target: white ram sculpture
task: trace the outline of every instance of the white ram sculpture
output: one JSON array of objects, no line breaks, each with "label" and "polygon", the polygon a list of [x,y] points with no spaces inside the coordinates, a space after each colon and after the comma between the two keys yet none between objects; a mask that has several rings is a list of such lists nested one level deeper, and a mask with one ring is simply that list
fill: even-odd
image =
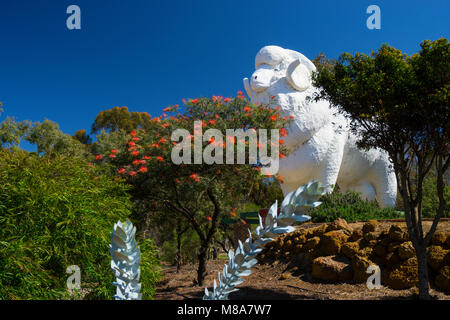
[{"label": "white ram sculpture", "polygon": [[397,187],[395,175],[387,153],[382,150],[372,149],[366,151],[358,149],[356,145],[357,137],[349,131],[347,119],[325,100],[315,101],[307,98],[313,96],[317,89],[312,85],[311,76],[316,69],[313,63],[301,53],[276,46],[266,46],[259,51],[255,59],[255,70],[250,79],[244,78],[244,86],[253,103],[259,103],[272,104],[281,108],[280,112],[285,116],[293,118],[289,126],[287,135],[284,139],[290,154],[279,162],[279,173],[284,179],[283,189],[284,196],[314,178],[323,184],[326,188],[326,192],[331,192],[334,185],[338,184],[342,193],[349,190],[361,193],[363,197],[372,200],[377,200],[381,207],[395,207]]}]

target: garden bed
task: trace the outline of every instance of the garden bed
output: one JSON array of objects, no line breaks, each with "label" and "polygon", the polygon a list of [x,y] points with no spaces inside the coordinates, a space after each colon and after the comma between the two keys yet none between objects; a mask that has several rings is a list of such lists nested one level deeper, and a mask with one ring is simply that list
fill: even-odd
[{"label": "garden bed", "polygon": [[[380,289],[369,290],[364,282],[356,281],[353,276],[336,281],[327,281],[318,279],[313,276],[312,267],[310,263],[291,258],[280,257],[270,259],[252,268],[252,274],[245,278],[245,282],[238,286],[240,290],[229,295],[231,299],[318,299],[323,300],[330,299],[334,300],[349,299],[389,300],[394,299],[414,299],[418,292],[416,287],[401,289],[390,288],[383,283]],[[185,265],[179,273],[172,267],[166,266],[164,279],[158,284],[155,299],[201,299],[203,295],[203,288],[194,284],[196,276],[196,265]],[[222,259],[209,261],[208,266],[208,273],[205,284],[210,287],[214,279],[227,261]],[[435,287],[433,270],[430,293],[438,299],[450,299],[450,295]],[[378,230],[388,230],[394,225],[405,229],[406,223],[397,221],[379,221]],[[437,232],[450,232],[450,221],[446,219],[438,224]],[[300,229],[310,229],[329,224],[309,223],[302,225]],[[356,222],[348,225],[354,230],[361,230],[366,222]],[[424,221],[425,232],[429,229],[432,221]],[[290,235],[280,237],[284,239]]]}]

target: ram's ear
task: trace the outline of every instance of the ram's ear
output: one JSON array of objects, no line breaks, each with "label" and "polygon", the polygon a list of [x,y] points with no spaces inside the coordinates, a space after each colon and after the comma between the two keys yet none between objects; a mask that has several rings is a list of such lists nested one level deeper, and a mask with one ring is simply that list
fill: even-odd
[{"label": "ram's ear", "polygon": [[311,86],[311,74],[307,67],[301,63],[300,59],[296,59],[288,66],[287,71],[287,79],[290,85],[295,89],[299,91],[303,91],[307,89]]}]

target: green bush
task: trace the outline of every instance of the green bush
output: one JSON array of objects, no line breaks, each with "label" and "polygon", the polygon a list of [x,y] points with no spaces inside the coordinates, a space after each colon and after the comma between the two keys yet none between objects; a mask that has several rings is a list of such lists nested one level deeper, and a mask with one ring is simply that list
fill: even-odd
[{"label": "green bush", "polygon": [[141,287],[142,299],[147,300],[153,298],[155,291],[155,287],[157,283],[161,278],[161,271],[159,262],[158,257],[158,251],[155,246],[153,240],[147,239],[142,240],[137,242],[141,252],[141,260],[140,264],[141,270],[141,276],[140,281],[142,286]]},{"label": "green bush", "polygon": [[[437,194],[436,184],[436,180],[434,176],[428,177],[424,180],[423,187],[423,193],[422,212],[424,217],[428,218],[432,218],[435,216],[439,206],[439,200]],[[450,185],[446,184],[444,188],[444,197],[447,204],[446,209],[443,214],[443,217],[450,217]]]},{"label": "green bush", "polygon": [[[194,263],[198,262],[198,249],[200,245],[200,240],[198,235],[192,230],[187,230],[182,236],[181,240],[181,244],[182,256],[183,264],[188,263]],[[161,247],[161,252],[160,259],[168,263],[174,264],[177,251],[177,247],[176,238],[165,240]]]},{"label": "green bush", "polygon": [[319,206],[310,210],[308,214],[312,217],[312,222],[331,222],[338,218],[342,218],[349,222],[374,219],[390,219],[401,218],[403,217],[402,213],[391,208],[381,209],[375,201],[362,200],[359,194],[354,192],[348,192],[345,194],[341,194],[337,191],[333,192],[333,193],[322,196],[320,201],[324,202]]},{"label": "green bush", "polygon": [[[78,265],[81,270],[81,288],[85,299],[111,299],[116,289],[111,283],[115,280],[110,267],[109,244],[113,224],[120,219],[124,220],[130,214],[131,204],[126,186],[121,182],[104,175],[97,169],[90,167],[81,160],[59,156],[48,158],[21,151],[0,150],[0,299],[61,299],[68,298],[66,287],[66,268],[71,265]],[[141,282],[144,289],[151,295],[154,278],[159,273],[153,268],[155,261],[154,250],[150,250],[149,257],[146,250],[150,245],[144,245],[142,252],[143,267],[142,278],[150,283]]]}]

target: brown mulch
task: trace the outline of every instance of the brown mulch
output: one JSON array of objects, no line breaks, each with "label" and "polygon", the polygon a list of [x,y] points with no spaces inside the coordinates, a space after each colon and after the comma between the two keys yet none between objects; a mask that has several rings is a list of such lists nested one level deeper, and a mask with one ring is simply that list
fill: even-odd
[{"label": "brown mulch", "polygon": [[[245,300],[249,299],[258,300],[378,300],[392,300],[415,299],[418,292],[417,288],[402,290],[396,290],[383,286],[379,289],[369,290],[365,284],[356,284],[352,282],[334,283],[325,283],[312,279],[311,271],[308,267],[283,264],[277,261],[270,265],[257,265],[252,268],[252,274],[244,278],[244,282],[238,286],[239,291],[231,293],[229,297],[232,300]],[[184,265],[178,274],[175,267],[164,266],[164,277],[157,287],[154,299],[161,300],[202,299],[204,292],[204,288],[194,284],[196,277],[196,265]],[[223,267],[227,260],[221,259],[219,260],[210,260],[207,266],[208,274],[205,280],[205,285],[211,288],[214,279],[217,279],[217,273],[222,271]],[[450,296],[436,289],[431,284],[430,294],[437,299],[450,300]],[[437,230],[450,230],[450,221],[440,221]],[[350,224],[355,229],[361,227],[364,222],[359,222]],[[424,225],[425,233],[429,228],[432,222],[426,221]],[[398,223],[397,221],[380,221],[380,223],[387,224]],[[319,225],[310,223],[301,227],[311,227]]]}]

